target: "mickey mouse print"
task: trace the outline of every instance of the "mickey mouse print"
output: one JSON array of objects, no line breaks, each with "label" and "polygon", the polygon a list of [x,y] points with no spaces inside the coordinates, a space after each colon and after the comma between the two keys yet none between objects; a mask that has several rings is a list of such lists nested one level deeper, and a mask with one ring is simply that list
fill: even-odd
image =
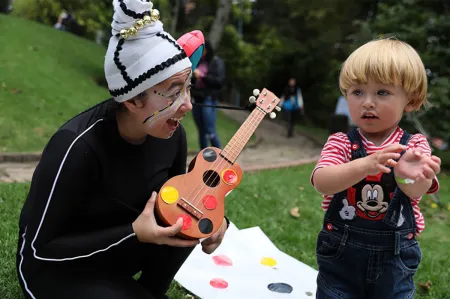
[{"label": "mickey mouse print", "polygon": [[372,176],[368,176],[360,182],[347,190],[347,197],[342,200],[343,207],[339,212],[340,217],[344,220],[351,220],[357,216],[363,219],[370,220],[379,220],[383,219],[394,193],[396,185],[390,177],[392,174],[379,173],[378,175]]}]

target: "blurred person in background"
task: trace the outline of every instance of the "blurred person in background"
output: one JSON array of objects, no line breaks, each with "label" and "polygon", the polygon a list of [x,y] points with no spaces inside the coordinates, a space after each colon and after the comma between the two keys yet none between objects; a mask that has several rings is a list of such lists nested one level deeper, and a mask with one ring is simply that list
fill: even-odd
[{"label": "blurred person in background", "polygon": [[288,85],[286,86],[282,95],[280,98],[280,105],[284,111],[285,120],[287,123],[287,137],[289,138],[293,136],[295,121],[300,117],[304,116],[304,104],[301,89],[297,84],[295,77],[291,77],[288,81]]},{"label": "blurred person in background", "polygon": [[203,55],[198,65],[193,74],[191,94],[193,102],[205,105],[206,106],[197,105],[193,107],[193,114],[196,126],[198,130],[200,150],[204,149],[210,145],[214,147],[221,148],[219,137],[216,128],[217,115],[216,108],[211,106],[218,105],[221,94],[221,90],[225,81],[225,66],[224,62],[220,57],[216,55],[212,46],[208,40],[206,40]]}]

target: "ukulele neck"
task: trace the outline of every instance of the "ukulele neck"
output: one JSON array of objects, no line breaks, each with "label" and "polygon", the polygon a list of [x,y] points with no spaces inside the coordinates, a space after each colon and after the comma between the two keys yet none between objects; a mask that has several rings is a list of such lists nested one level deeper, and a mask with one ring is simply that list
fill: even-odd
[{"label": "ukulele neck", "polygon": [[233,164],[237,159],[252,135],[266,114],[263,110],[258,107],[256,107],[249,116],[222,151],[220,155]]}]

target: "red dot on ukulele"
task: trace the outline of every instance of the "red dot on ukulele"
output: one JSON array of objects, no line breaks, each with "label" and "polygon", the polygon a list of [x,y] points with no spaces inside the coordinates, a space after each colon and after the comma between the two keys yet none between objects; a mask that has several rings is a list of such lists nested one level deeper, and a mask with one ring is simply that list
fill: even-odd
[{"label": "red dot on ukulele", "polygon": [[214,196],[210,195],[206,195],[203,199],[203,205],[204,205],[206,209],[211,210],[215,209],[217,206],[217,200]]},{"label": "red dot on ukulele", "polygon": [[224,171],[223,176],[224,181],[228,184],[232,184],[236,183],[237,179],[237,175],[236,174],[233,170],[229,169]]},{"label": "red dot on ukulele", "polygon": [[184,219],[183,220],[182,230],[186,230],[190,228],[192,224],[192,220],[190,216],[186,214],[184,214],[179,217],[180,218]]},{"label": "red dot on ukulele", "polygon": [[228,282],[223,279],[219,278],[218,278],[211,279],[210,284],[210,285],[215,288],[224,289],[228,287]]}]

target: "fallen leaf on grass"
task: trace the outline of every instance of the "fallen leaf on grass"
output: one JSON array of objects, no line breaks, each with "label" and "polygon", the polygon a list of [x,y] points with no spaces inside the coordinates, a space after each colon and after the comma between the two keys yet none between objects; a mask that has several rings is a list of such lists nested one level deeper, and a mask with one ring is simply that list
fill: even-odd
[{"label": "fallen leaf on grass", "polygon": [[302,191],[304,190],[304,187],[303,186],[299,186],[298,189]]},{"label": "fallen leaf on grass", "polygon": [[12,94],[17,94],[21,92],[21,90],[17,89],[13,88],[15,89],[12,89],[11,93],[12,91]]},{"label": "fallen leaf on grass", "polygon": [[256,198],[260,197],[259,196],[259,195],[255,193],[254,196]]},{"label": "fallen leaf on grass", "polygon": [[420,281],[418,285],[425,291],[429,291],[432,285],[432,283],[429,279],[426,283],[420,283]]},{"label": "fallen leaf on grass", "polygon": [[1,85],[3,89],[6,89],[7,87],[5,82],[4,83],[3,81]]},{"label": "fallen leaf on grass", "polygon": [[299,212],[299,208],[297,207],[295,207],[291,209],[290,212],[291,216],[296,217],[294,218],[299,218],[300,216]]}]

